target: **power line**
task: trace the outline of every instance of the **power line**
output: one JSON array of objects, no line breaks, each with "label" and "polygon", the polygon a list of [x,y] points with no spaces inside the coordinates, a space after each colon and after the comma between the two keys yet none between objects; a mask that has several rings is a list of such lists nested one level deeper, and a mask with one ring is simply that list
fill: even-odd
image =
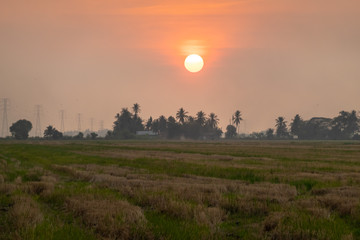
[{"label": "power line", "polygon": [[8,119],[7,114],[8,104],[8,100],[7,98],[3,98],[2,100],[3,106],[3,113],[2,128],[1,137],[5,137],[9,135]]},{"label": "power line", "polygon": [[40,117],[41,105],[37,105],[35,106],[36,114],[36,118],[35,133],[35,137],[41,137],[42,133],[41,135],[41,124]]}]

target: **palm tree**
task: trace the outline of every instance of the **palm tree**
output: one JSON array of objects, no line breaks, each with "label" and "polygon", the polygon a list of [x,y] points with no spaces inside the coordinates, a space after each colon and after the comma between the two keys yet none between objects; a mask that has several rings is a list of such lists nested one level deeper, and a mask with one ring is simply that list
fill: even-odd
[{"label": "palm tree", "polygon": [[241,121],[243,120],[241,116],[241,112],[238,110],[237,110],[232,117],[232,120],[235,125],[236,125],[237,133],[239,133],[239,126]]},{"label": "palm tree", "polygon": [[214,113],[210,113],[209,116],[208,122],[211,128],[216,128],[219,122],[219,120],[218,116]]},{"label": "palm tree", "polygon": [[206,119],[206,114],[202,111],[200,111],[196,114],[197,118],[196,116],[196,121],[201,125],[203,125],[205,123]]},{"label": "palm tree", "polygon": [[140,105],[137,103],[135,103],[132,108],[132,109],[134,113],[134,117],[137,118],[137,114],[140,113],[141,109],[140,111]]},{"label": "palm tree", "polygon": [[187,112],[182,108],[180,108],[176,114],[176,119],[178,119],[181,124],[185,124],[184,123],[188,116],[187,113],[189,112]]},{"label": "palm tree", "polygon": [[276,130],[276,136],[279,137],[287,137],[288,134],[287,129],[286,122],[284,118],[284,117],[279,116],[276,120],[276,125],[275,125],[277,129]]}]

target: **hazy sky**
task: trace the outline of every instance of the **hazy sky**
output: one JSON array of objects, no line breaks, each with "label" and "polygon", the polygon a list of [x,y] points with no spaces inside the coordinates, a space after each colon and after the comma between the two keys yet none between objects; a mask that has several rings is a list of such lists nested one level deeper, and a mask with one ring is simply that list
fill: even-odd
[{"label": "hazy sky", "polygon": [[[10,98],[9,124],[21,118],[27,118],[35,124],[35,104],[42,105],[41,122],[42,128],[50,124],[60,129],[60,109],[66,111],[65,130],[77,129],[77,112],[82,114],[82,129],[90,128],[90,118],[95,118],[94,129],[99,128],[99,121],[103,119],[105,128],[111,128],[115,115],[123,107],[130,107],[136,102],[140,104],[143,118],[174,115],[179,108],[184,107],[192,116],[201,109],[206,113],[215,112],[219,117],[224,131],[234,110],[240,110],[246,122],[246,131],[251,132],[273,127],[276,116],[284,116],[289,123],[297,112],[305,119],[315,116],[333,117],[341,110],[360,110],[360,0],[184,0],[64,0],[60,1],[38,0],[0,0],[0,98]],[[196,74],[186,71],[183,64],[186,56],[192,53],[200,54],[205,60],[204,70]]]}]

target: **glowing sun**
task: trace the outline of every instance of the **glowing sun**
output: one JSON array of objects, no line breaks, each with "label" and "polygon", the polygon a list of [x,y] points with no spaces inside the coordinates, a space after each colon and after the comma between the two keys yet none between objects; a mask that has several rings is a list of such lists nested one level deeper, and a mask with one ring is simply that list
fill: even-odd
[{"label": "glowing sun", "polygon": [[187,56],[184,63],[186,69],[190,72],[194,73],[198,72],[202,69],[204,65],[204,61],[203,61],[202,57],[196,54],[192,54],[188,56]]}]

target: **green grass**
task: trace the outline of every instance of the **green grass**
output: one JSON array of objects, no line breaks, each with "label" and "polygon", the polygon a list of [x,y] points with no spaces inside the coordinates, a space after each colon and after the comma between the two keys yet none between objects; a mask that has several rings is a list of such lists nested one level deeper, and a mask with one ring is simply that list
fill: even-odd
[{"label": "green grass", "polygon": [[[83,217],[74,217],[73,212],[66,210],[67,199],[76,196],[92,196],[96,199],[107,199],[126,201],[135,207],[140,207],[146,221],[145,225],[140,228],[136,225],[121,230],[130,232],[137,239],[289,239],[360,239],[360,187],[360,141],[229,141],[207,142],[131,140],[123,141],[0,141],[0,174],[6,183],[0,183],[0,230],[0,239],[97,239],[106,236],[95,227],[85,223]],[[15,221],[11,213],[16,195],[30,196],[38,205],[43,218],[39,223],[26,228],[17,229],[12,225]],[[320,195],[314,196],[313,191],[322,190],[326,197],[327,190],[349,188],[352,194],[339,196],[344,202],[337,203]],[[43,183],[43,177],[50,175],[57,181],[47,183],[48,192],[30,190],[35,183]],[[322,201],[330,201],[328,205],[352,202],[350,214],[340,214],[337,209],[341,209],[342,205],[326,208]],[[90,164],[95,167],[88,178],[77,176],[76,171],[89,171],[84,166]],[[72,167],[73,173],[57,169],[54,165]],[[104,181],[94,182],[91,175],[102,174]],[[306,200],[315,203],[314,208],[301,204]],[[318,211],[326,215],[319,216],[311,211]],[[206,219],[213,219],[216,223],[208,223]],[[264,226],[272,221],[267,231]],[[180,190],[184,184],[190,188]]]},{"label": "green grass", "polygon": [[206,227],[202,226],[198,226],[196,223],[179,220],[168,216],[157,213],[151,211],[147,211],[145,215],[149,223],[149,227],[153,233],[156,239],[182,240],[184,239],[195,240],[202,239],[219,238],[216,236],[211,236],[209,231]]}]

